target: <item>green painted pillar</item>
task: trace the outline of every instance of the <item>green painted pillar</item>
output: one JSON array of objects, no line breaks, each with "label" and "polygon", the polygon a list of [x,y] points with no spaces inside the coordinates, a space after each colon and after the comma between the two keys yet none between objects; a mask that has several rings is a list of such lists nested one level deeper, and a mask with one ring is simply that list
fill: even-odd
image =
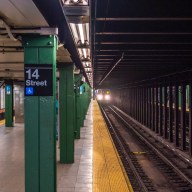
[{"label": "green painted pillar", "polygon": [[73,63],[69,64],[63,64],[63,66],[59,68],[60,73],[59,94],[59,100],[60,126],[60,162],[63,163],[73,163],[74,161],[74,76],[73,71],[74,67]]},{"label": "green painted pillar", "polygon": [[8,127],[13,127],[13,81],[11,80],[6,80],[5,83],[5,126]]},{"label": "green painted pillar", "polygon": [[56,90],[56,60],[57,38],[52,35],[47,36],[29,36],[23,37],[24,55],[24,63],[26,67],[30,64],[38,65],[51,64],[53,69],[53,75],[50,79],[53,83],[53,96],[25,96],[24,106],[25,114],[25,192],[56,192],[56,126],[56,96],[55,98]]},{"label": "green painted pillar", "polygon": [[86,95],[86,113],[87,115],[89,104],[89,92],[90,88],[88,84],[86,84],[87,88]]},{"label": "green painted pillar", "polygon": [[83,127],[84,126],[84,122],[83,119],[84,121],[83,116],[83,93],[81,93],[80,96],[80,127]]},{"label": "green painted pillar", "polygon": [[81,126],[83,127],[84,126],[85,112],[85,83],[82,84],[82,88],[81,103],[81,114],[82,112],[81,119]]},{"label": "green painted pillar", "polygon": [[87,83],[86,82],[85,88],[86,86],[85,99],[85,118],[88,110],[88,95],[89,87]]},{"label": "green painted pillar", "polygon": [[81,122],[80,117],[81,119],[80,110],[80,86],[82,75],[80,74],[75,74],[75,86],[76,84],[75,88],[76,86],[75,93],[75,139],[80,139],[80,130],[81,124],[80,120]]},{"label": "green painted pillar", "polygon": [[83,117],[84,115],[83,120],[85,120],[86,112],[86,85],[84,82],[84,89],[83,102]]}]

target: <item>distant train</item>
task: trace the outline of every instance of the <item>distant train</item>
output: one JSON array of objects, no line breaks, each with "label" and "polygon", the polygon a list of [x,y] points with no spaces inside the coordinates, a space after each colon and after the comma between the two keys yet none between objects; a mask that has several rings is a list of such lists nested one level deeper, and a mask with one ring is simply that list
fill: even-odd
[{"label": "distant train", "polygon": [[95,95],[97,100],[100,101],[110,101],[111,99],[111,93],[109,89],[98,89],[96,90],[95,91]]}]

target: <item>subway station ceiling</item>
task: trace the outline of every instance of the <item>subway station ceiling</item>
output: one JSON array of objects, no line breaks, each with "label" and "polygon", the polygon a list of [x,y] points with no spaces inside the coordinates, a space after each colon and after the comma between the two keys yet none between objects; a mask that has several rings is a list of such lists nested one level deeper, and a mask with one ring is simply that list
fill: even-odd
[{"label": "subway station ceiling", "polygon": [[155,1],[149,0],[101,0],[92,0],[91,4],[92,56],[92,64],[94,68],[94,73],[93,75],[95,87],[109,87],[121,85],[132,82],[136,82],[145,79],[149,79],[156,76],[160,76],[174,72],[187,70],[192,68],[192,0],[168,0]]},{"label": "subway station ceiling", "polygon": [[[24,54],[19,33],[17,30],[25,29],[36,30],[43,27],[58,27],[59,31],[60,48],[57,52],[57,63],[74,62],[79,69],[83,72],[88,81],[92,83],[92,78],[95,87],[108,87],[122,85],[127,83],[134,82],[180,71],[192,69],[192,0],[168,0],[155,1],[149,0],[84,0],[4,0],[0,0],[0,79],[5,78],[10,78],[23,80],[23,56]],[[12,39],[8,33],[5,24],[7,25],[13,34]],[[13,38],[17,38],[17,42]]]},{"label": "subway station ceiling", "polygon": [[79,69],[81,69],[85,76],[86,76],[82,63],[80,59],[71,33],[65,16],[64,3],[67,1],[53,0],[12,0],[1,0],[0,3],[0,80],[8,79],[12,79],[16,80],[23,81],[24,77],[24,51],[22,45],[22,36],[29,34],[35,35],[56,34],[57,28],[58,30],[59,44],[57,52],[57,62],[60,66],[66,63],[74,62]]}]

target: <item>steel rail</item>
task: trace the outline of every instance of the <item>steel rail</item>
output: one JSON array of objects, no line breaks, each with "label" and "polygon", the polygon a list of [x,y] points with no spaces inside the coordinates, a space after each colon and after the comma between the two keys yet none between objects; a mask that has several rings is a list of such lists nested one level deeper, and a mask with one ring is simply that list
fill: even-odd
[{"label": "steel rail", "polygon": [[134,128],[131,124],[126,121],[123,117],[116,112],[113,108],[109,107],[126,125],[132,128],[132,129],[135,133],[138,136],[147,143],[147,145],[153,149],[159,156],[161,158],[175,170],[176,173],[177,171],[177,175],[178,174],[186,181],[192,185],[192,180],[189,178],[181,171],[168,159],[155,147],[144,137],[135,129]]},{"label": "steel rail", "polygon": [[[123,151],[123,153],[126,157],[127,155],[126,150],[124,148],[122,143],[115,130],[112,124],[105,111],[103,107],[100,106],[101,111],[104,117],[107,122],[108,125],[110,129],[112,129],[115,134],[116,140],[117,138],[118,143]],[[126,160],[128,161],[129,165],[135,176],[138,180],[140,185],[141,185],[142,189],[146,192],[148,192],[148,190],[145,185],[142,179],[136,169],[133,163],[129,157],[127,157]]]}]

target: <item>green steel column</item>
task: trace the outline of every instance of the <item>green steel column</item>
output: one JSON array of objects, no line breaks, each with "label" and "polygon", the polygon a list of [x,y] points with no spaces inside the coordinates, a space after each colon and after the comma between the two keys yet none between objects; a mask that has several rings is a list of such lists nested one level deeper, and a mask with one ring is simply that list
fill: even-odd
[{"label": "green steel column", "polygon": [[83,109],[82,111],[83,107],[83,102],[82,104],[83,98],[82,99],[83,95],[81,92],[80,97],[80,127],[83,127]]},{"label": "green steel column", "polygon": [[87,85],[87,96],[86,101],[87,99],[86,103],[87,101],[87,109],[86,114],[88,112],[89,102],[89,92],[90,88],[88,84]]},{"label": "green steel column", "polygon": [[83,88],[82,101],[82,114],[83,112],[82,121],[84,126],[85,114],[85,107],[86,109],[85,103],[85,99],[86,93],[85,95],[86,90],[85,83],[83,84]]},{"label": "green steel column", "polygon": [[76,87],[75,94],[75,133],[76,131],[75,137],[76,139],[80,139],[80,129],[81,125],[80,120],[81,117],[80,112],[80,84],[82,76],[81,74],[75,74],[75,83]]},{"label": "green steel column", "polygon": [[80,126],[83,127],[84,125],[84,118],[83,109],[84,105],[83,107],[84,103],[83,105],[84,90],[83,84],[80,86],[82,87],[81,91],[82,91],[80,94]]},{"label": "green steel column", "polygon": [[89,104],[89,86],[90,85],[86,84],[86,113],[87,115]]},{"label": "green steel column", "polygon": [[75,78],[74,83],[74,116],[73,121],[74,119],[74,125],[73,123],[74,127],[74,139],[77,139],[77,115],[76,106],[77,102],[76,104],[77,96],[77,92],[76,94],[77,90],[76,85],[76,79],[74,74],[74,80]]},{"label": "green steel column", "polygon": [[25,113],[25,192],[56,192],[56,135],[56,100],[55,96],[56,92],[56,58],[57,40],[55,36],[49,35],[51,36],[29,36],[23,38],[24,54],[24,61],[25,65],[32,64],[53,64],[53,96],[25,96],[25,101],[24,105]]},{"label": "green steel column", "polygon": [[73,72],[74,66],[71,62],[71,64],[64,64],[62,68],[60,68],[60,76],[59,91],[60,97],[59,95],[60,101],[59,99],[60,117],[60,162],[63,163],[73,163],[74,161],[74,77]]},{"label": "green steel column", "polygon": [[85,115],[87,114],[88,106],[88,93],[89,87],[87,83],[86,84],[86,102],[85,100],[86,104],[86,108]]},{"label": "green steel column", "polygon": [[13,81],[11,80],[7,80],[5,83],[5,126],[8,127],[13,127]]}]

